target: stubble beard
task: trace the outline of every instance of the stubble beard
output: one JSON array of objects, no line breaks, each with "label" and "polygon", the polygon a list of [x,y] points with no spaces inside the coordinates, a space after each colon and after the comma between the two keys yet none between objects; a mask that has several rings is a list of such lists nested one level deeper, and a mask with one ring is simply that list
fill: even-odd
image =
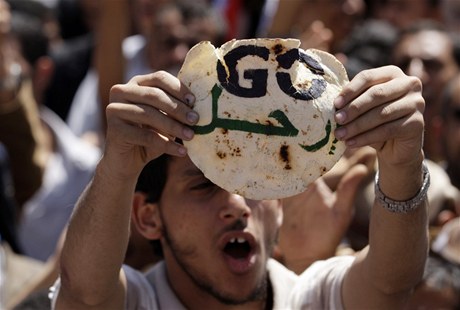
[{"label": "stubble beard", "polygon": [[184,249],[174,240],[166,227],[163,227],[163,236],[175,259],[183,271],[199,289],[213,297],[224,305],[241,305],[246,303],[265,300],[267,297],[268,277],[266,272],[254,288],[248,295],[239,297],[230,296],[230,295],[220,290],[209,280],[205,277],[199,275],[199,271],[188,263],[186,258],[194,255],[194,249]]}]

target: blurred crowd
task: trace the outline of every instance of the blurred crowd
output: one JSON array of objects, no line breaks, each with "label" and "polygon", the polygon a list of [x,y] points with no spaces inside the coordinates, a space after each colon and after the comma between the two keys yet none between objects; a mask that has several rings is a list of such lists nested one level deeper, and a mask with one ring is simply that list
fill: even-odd
[{"label": "blurred crowd", "polygon": [[[344,65],[351,80],[359,71],[386,65],[396,65],[409,75],[417,76],[422,81],[425,103],[425,151],[432,177],[429,199],[430,252],[424,278],[415,291],[408,309],[460,309],[460,1],[452,0],[183,0],[0,0],[0,309],[49,309],[48,289],[57,277],[58,256],[66,225],[76,201],[91,178],[104,145],[105,123],[105,110],[111,85],[127,81],[135,75],[165,70],[176,75],[189,49],[198,42],[208,40],[218,47],[227,40],[260,37],[300,38],[302,49],[315,48],[333,53]],[[347,152],[335,167],[321,179],[334,192],[341,176],[354,165],[365,163],[369,172],[356,199],[354,215],[348,219],[339,246],[321,258],[357,251],[367,245],[369,212],[374,197],[373,186],[376,158],[373,149],[364,148]],[[308,203],[294,214],[289,212],[290,199],[285,200],[285,230],[281,229],[280,244],[274,256],[298,273],[312,262],[291,265],[283,260],[283,254],[294,243],[292,235],[302,236],[302,221],[312,216]],[[141,270],[158,261],[149,243],[133,230],[125,260],[126,264]],[[301,247],[322,241],[318,238]]]}]

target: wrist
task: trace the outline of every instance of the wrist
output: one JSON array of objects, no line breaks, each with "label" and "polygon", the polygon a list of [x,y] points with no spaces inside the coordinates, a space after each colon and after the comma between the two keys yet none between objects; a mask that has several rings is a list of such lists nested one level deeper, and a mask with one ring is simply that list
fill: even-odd
[{"label": "wrist", "polygon": [[[379,177],[379,170],[375,177],[375,193],[376,199],[382,207],[383,206],[386,210],[395,213],[408,213],[416,209],[421,205],[427,200],[427,194],[430,184],[430,174],[427,166],[424,162],[422,165],[422,173],[421,182],[415,195],[411,196],[411,198],[402,200],[400,199],[395,199],[388,195],[382,190]],[[419,175],[416,172],[415,175]]]},{"label": "wrist", "polygon": [[413,160],[398,164],[390,164],[381,158],[378,158],[379,184],[380,188],[386,196],[390,197],[394,200],[403,201],[410,199],[416,195],[423,183],[423,171],[424,159],[423,152],[420,152],[420,155],[415,157]]}]

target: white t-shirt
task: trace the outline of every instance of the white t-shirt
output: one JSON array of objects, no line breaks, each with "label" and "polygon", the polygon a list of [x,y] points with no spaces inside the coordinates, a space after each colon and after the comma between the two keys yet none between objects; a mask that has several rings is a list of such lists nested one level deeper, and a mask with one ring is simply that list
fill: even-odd
[{"label": "white t-shirt", "polygon": [[[268,260],[267,268],[273,289],[273,309],[327,309],[336,310],[343,309],[341,297],[341,287],[344,276],[354,260],[353,256],[340,256],[317,262],[310,266],[300,277],[273,259]],[[147,310],[168,309],[185,309],[167,282],[165,264],[161,262],[144,274],[127,266],[123,267],[126,275],[128,284],[125,309]]]}]

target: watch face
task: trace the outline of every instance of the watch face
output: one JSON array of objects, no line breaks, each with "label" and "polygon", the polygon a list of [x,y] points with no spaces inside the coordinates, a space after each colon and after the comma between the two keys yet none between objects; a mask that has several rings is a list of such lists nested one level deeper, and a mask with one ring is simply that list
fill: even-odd
[{"label": "watch face", "polygon": [[330,169],[339,160],[345,149],[344,144],[336,140],[333,133],[336,127],[333,102],[348,79],[344,66],[333,55],[317,50],[301,50],[299,41],[294,39],[250,39],[246,40],[232,40],[217,48],[208,42],[202,42],[190,49],[178,77],[196,96],[195,109],[200,115],[200,122],[194,127],[195,137],[190,141],[184,141],[191,159],[207,178],[224,189],[251,199],[274,199],[288,197],[304,191],[309,184]]}]

